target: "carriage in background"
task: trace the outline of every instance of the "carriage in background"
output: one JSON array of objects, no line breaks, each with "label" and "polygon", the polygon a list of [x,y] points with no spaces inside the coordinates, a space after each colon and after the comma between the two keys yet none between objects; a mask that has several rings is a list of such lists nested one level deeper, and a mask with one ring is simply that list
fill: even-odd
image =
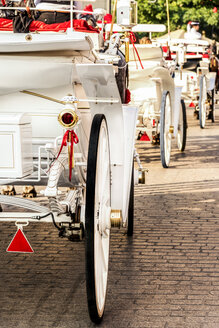
[{"label": "carriage in background", "polygon": [[[117,7],[117,24],[114,24],[113,29],[114,33],[120,34],[124,35],[123,43],[120,48],[126,55],[126,61],[128,62],[129,74],[129,87],[131,94],[131,103],[139,106],[139,111],[137,129],[139,139],[149,141],[155,144],[160,144],[160,150],[162,166],[166,169],[170,163],[172,138],[176,138],[178,149],[184,151],[186,143],[186,132],[187,126],[185,105],[181,97],[182,88],[173,77],[175,66],[168,67],[163,57],[163,53],[159,43],[155,42],[148,44],[135,44],[133,38],[134,33],[145,32],[151,33],[154,32],[164,32],[166,28],[164,25],[136,24],[136,20],[132,20],[131,24],[127,24],[126,19],[123,13],[129,10],[126,8],[135,2],[119,1]],[[112,25],[107,25],[106,31],[110,31]]]},{"label": "carriage in background", "polygon": [[211,56],[212,56],[209,42],[204,40],[170,39],[172,40],[159,39],[160,44],[164,46],[164,50],[167,49],[166,44],[169,43],[169,47],[171,54],[170,60],[174,60],[176,65],[175,78],[178,84],[182,86],[182,95],[185,102],[190,108],[194,108],[194,112],[200,123],[200,127],[204,129],[206,122],[206,118],[210,119],[213,123],[215,120],[215,99],[214,99],[216,83],[216,72],[211,66]]}]

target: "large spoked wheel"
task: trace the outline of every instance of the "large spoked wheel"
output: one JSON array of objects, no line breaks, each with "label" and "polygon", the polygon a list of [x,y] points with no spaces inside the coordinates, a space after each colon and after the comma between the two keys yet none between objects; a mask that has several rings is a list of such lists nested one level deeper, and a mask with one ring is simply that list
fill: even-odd
[{"label": "large spoked wheel", "polygon": [[168,168],[170,161],[171,147],[171,143],[172,135],[170,130],[171,122],[171,110],[170,95],[168,91],[164,91],[162,97],[161,105],[160,118],[160,143],[161,159],[162,165],[164,168]]},{"label": "large spoked wheel", "polygon": [[129,236],[133,236],[134,224],[134,166],[133,164],[132,171],[131,181],[130,192],[129,200],[128,215],[127,234]]},{"label": "large spoked wheel", "polygon": [[199,115],[200,127],[203,128],[205,127],[206,120],[207,102],[207,91],[206,80],[205,76],[201,76],[200,81],[199,101]]},{"label": "large spoked wheel", "polygon": [[181,99],[181,107],[179,116],[179,120],[177,136],[177,143],[178,149],[182,152],[185,150],[187,133],[187,122],[186,111],[186,107],[183,99]]},{"label": "large spoked wheel", "polygon": [[86,231],[86,282],[88,307],[91,320],[96,323],[100,323],[103,317],[107,290],[108,269],[109,255],[110,229],[110,216],[111,206],[110,191],[110,166],[109,145],[107,125],[104,115],[98,114],[94,116],[92,124],[89,143],[87,170],[86,197],[85,225]]}]

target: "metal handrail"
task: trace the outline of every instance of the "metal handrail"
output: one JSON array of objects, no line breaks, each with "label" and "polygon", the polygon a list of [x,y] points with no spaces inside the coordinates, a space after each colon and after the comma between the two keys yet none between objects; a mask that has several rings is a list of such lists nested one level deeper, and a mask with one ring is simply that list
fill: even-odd
[{"label": "metal handrail", "polygon": [[[60,6],[59,8],[47,9],[40,9],[33,7],[28,7],[29,10],[34,11],[59,11],[61,10],[63,12],[71,12],[71,10],[73,14],[74,12],[78,13],[82,13],[94,15],[100,15],[100,13],[97,13],[88,11],[69,9],[60,9]],[[1,5],[0,10],[23,10],[21,11],[27,10],[26,7],[2,7]],[[71,2],[72,4],[72,1]]]}]

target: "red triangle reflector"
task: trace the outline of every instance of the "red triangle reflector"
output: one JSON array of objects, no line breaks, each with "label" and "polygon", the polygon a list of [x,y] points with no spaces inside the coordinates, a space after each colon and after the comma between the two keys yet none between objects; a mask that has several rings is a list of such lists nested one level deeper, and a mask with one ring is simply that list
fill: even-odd
[{"label": "red triangle reflector", "polygon": [[141,136],[140,141],[150,141],[150,139],[148,135],[146,133],[146,132]]},{"label": "red triangle reflector", "polygon": [[21,229],[18,229],[18,230],[14,236],[10,244],[7,249],[7,252],[14,252],[29,253],[33,253],[34,251],[28,241],[24,233]]},{"label": "red triangle reflector", "polygon": [[191,108],[195,108],[196,107],[194,103],[192,101],[189,106]]}]

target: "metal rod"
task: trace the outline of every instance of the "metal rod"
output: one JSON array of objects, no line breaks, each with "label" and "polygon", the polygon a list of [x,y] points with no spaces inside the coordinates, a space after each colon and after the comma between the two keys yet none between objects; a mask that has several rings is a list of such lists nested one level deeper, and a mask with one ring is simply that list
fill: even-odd
[{"label": "metal rod", "polygon": [[[67,13],[71,12],[71,9],[65,9],[55,8],[55,7],[52,9],[42,9],[38,8],[40,9],[34,7],[30,7],[28,8],[32,11],[47,11],[52,12],[56,11],[63,12],[67,12]],[[19,10],[26,11],[26,7],[2,7],[1,5],[0,10]],[[91,15],[95,15],[95,13],[93,12],[80,10],[76,10],[72,9],[72,12],[81,13],[89,14]]]},{"label": "metal rod", "polygon": [[125,59],[128,64],[129,61],[129,32],[125,32]]},{"label": "metal rod", "polygon": [[113,10],[112,19],[110,31],[110,38],[113,32],[113,27],[115,20],[116,11],[117,5],[117,0],[115,0]]},{"label": "metal rod", "polygon": [[66,104],[66,102],[59,100],[58,99],[47,96],[37,93],[31,91],[23,90],[19,92],[21,92],[22,93],[34,96],[38,96],[37,97],[45,99],[51,101],[64,105]]},{"label": "metal rod", "polygon": [[73,0],[70,0],[70,27],[73,32]]},{"label": "metal rod", "polygon": [[[1,212],[0,215],[0,222],[15,222],[19,220],[19,222],[28,222],[26,221],[33,222],[45,222],[52,223],[52,220],[50,216],[43,218],[39,220],[37,219],[32,218],[38,216],[39,216],[39,212],[33,213],[28,212],[30,213],[12,212]],[[70,216],[62,215],[58,215],[55,213],[53,213],[55,218],[56,223],[67,222],[71,222],[71,218]],[[40,213],[40,216],[43,216],[43,214],[47,214],[48,212],[44,213]]]},{"label": "metal rod", "polygon": [[168,41],[170,44],[170,21],[169,6],[169,0],[166,0],[166,4],[167,16],[168,32]]}]

